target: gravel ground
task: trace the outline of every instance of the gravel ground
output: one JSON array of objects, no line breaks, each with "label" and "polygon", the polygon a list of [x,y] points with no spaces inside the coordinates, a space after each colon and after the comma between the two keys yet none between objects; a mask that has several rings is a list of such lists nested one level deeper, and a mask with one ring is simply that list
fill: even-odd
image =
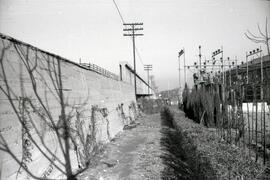
[{"label": "gravel ground", "polygon": [[160,114],[155,114],[151,115],[145,115],[137,121],[141,123],[134,128],[130,129],[124,131],[120,134],[111,142],[107,145],[103,153],[99,156],[99,161],[94,168],[90,168],[81,175],[80,179],[84,180],[88,179],[111,180],[121,179],[125,180],[130,179],[138,180],[143,179],[161,179],[161,173],[163,169],[162,159],[160,158],[162,153],[160,145],[161,131],[160,133],[161,125]]}]

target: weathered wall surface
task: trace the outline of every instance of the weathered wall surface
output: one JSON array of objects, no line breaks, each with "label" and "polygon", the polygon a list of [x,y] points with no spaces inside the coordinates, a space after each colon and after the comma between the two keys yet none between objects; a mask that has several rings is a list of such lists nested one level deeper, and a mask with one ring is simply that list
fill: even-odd
[{"label": "weathered wall surface", "polygon": [[[87,160],[93,155],[98,148],[100,143],[107,142],[123,129],[123,126],[130,123],[134,119],[136,110],[133,86],[127,83],[109,78],[95,72],[86,69],[57,56],[42,51],[12,39],[1,35],[0,52],[1,61],[0,65],[0,130],[1,136],[0,143],[0,149],[10,150],[18,159],[19,164],[7,153],[0,150],[0,179],[27,179],[32,177],[27,175],[21,166],[25,167],[35,175],[39,177],[48,177],[55,178],[63,176],[64,166],[64,159],[61,146],[62,142],[61,137],[62,119],[66,119],[70,132],[70,142],[71,146],[70,153],[73,170],[77,170],[79,166],[84,166]],[[56,135],[56,127],[61,134]],[[65,110],[65,118],[63,118],[63,110]]]}]

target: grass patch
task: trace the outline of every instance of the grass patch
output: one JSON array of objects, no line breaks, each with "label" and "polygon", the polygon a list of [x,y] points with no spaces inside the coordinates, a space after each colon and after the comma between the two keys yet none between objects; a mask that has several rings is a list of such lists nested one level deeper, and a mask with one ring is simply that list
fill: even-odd
[{"label": "grass patch", "polygon": [[163,152],[164,152],[161,157],[165,166],[164,170],[162,172],[162,179],[181,179],[185,180],[208,179],[215,179],[215,172],[211,166],[208,160],[203,155],[199,153],[191,138],[188,137],[176,126],[173,115],[168,108],[163,108],[161,112],[162,125],[163,127],[161,130],[162,137],[160,141]]},{"label": "grass patch", "polygon": [[261,173],[264,169],[263,165],[255,162],[249,158],[247,149],[245,150],[242,148],[232,145],[228,144],[224,141],[220,141],[219,135],[217,133],[215,129],[203,127],[202,125],[195,123],[191,120],[186,118],[183,112],[180,112],[174,108],[173,112],[175,115],[175,120],[176,126],[180,128],[184,136],[188,139],[192,139],[192,145],[196,146],[196,150],[198,154],[209,162],[215,173],[211,175],[211,172],[205,171],[205,175],[210,176],[205,179],[242,179],[256,179],[257,175]]}]

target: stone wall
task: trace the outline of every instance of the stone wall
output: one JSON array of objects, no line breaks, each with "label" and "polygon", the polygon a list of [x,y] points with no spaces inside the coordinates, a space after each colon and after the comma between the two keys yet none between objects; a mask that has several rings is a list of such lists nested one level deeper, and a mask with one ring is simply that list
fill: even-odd
[{"label": "stone wall", "polygon": [[41,50],[1,34],[0,53],[1,60],[0,65],[0,130],[1,136],[0,143],[0,148],[11,152],[17,158],[17,162],[7,153],[0,150],[0,179],[31,179],[31,176],[26,173],[24,168],[26,168],[35,175],[39,177],[46,177],[55,179],[63,177],[65,162],[61,146],[64,144],[62,131],[64,119],[69,129],[70,155],[73,172],[86,165],[90,159],[98,150],[101,144],[108,142],[118,133],[123,130],[123,126],[134,120],[136,111],[136,104],[133,85],[107,77],[86,68],[56,55]]}]

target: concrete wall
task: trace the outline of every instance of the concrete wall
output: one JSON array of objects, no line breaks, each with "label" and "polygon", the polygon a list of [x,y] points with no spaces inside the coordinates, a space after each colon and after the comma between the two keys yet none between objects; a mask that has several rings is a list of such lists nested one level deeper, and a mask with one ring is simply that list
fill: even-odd
[{"label": "concrete wall", "polygon": [[[79,166],[84,166],[85,160],[95,153],[102,143],[106,143],[118,133],[123,130],[123,126],[128,124],[134,120],[136,111],[134,89],[132,85],[124,82],[112,79],[82,67],[56,55],[48,53],[1,34],[0,53],[1,60],[0,73],[0,119],[1,144],[0,147],[6,149],[3,144],[7,144],[13,154],[17,157],[19,162],[37,176],[40,177],[58,178],[63,177],[63,173],[59,172],[65,168],[60,162],[64,162],[64,158],[60,147],[59,138],[56,134],[53,124],[61,129],[63,123],[61,120],[61,112],[65,108],[65,114],[70,130],[70,141],[71,147],[70,151],[73,171],[77,170]],[[31,178],[9,154],[0,150],[0,179],[27,179]],[[59,92],[63,92],[64,98],[64,106],[61,106]],[[61,90],[59,75],[60,73],[63,86]],[[59,64],[61,71],[59,73]],[[61,139],[61,130],[59,130]],[[25,127],[20,124],[24,123]]]},{"label": "concrete wall", "polygon": [[[134,85],[134,71],[133,69],[127,62],[123,61],[124,62],[120,62],[120,80],[122,80],[124,82]],[[138,96],[143,95],[153,94],[153,91],[150,84],[149,86],[146,81],[137,74],[136,78],[137,90],[137,94]],[[149,94],[148,91],[148,85],[149,87]]]}]

